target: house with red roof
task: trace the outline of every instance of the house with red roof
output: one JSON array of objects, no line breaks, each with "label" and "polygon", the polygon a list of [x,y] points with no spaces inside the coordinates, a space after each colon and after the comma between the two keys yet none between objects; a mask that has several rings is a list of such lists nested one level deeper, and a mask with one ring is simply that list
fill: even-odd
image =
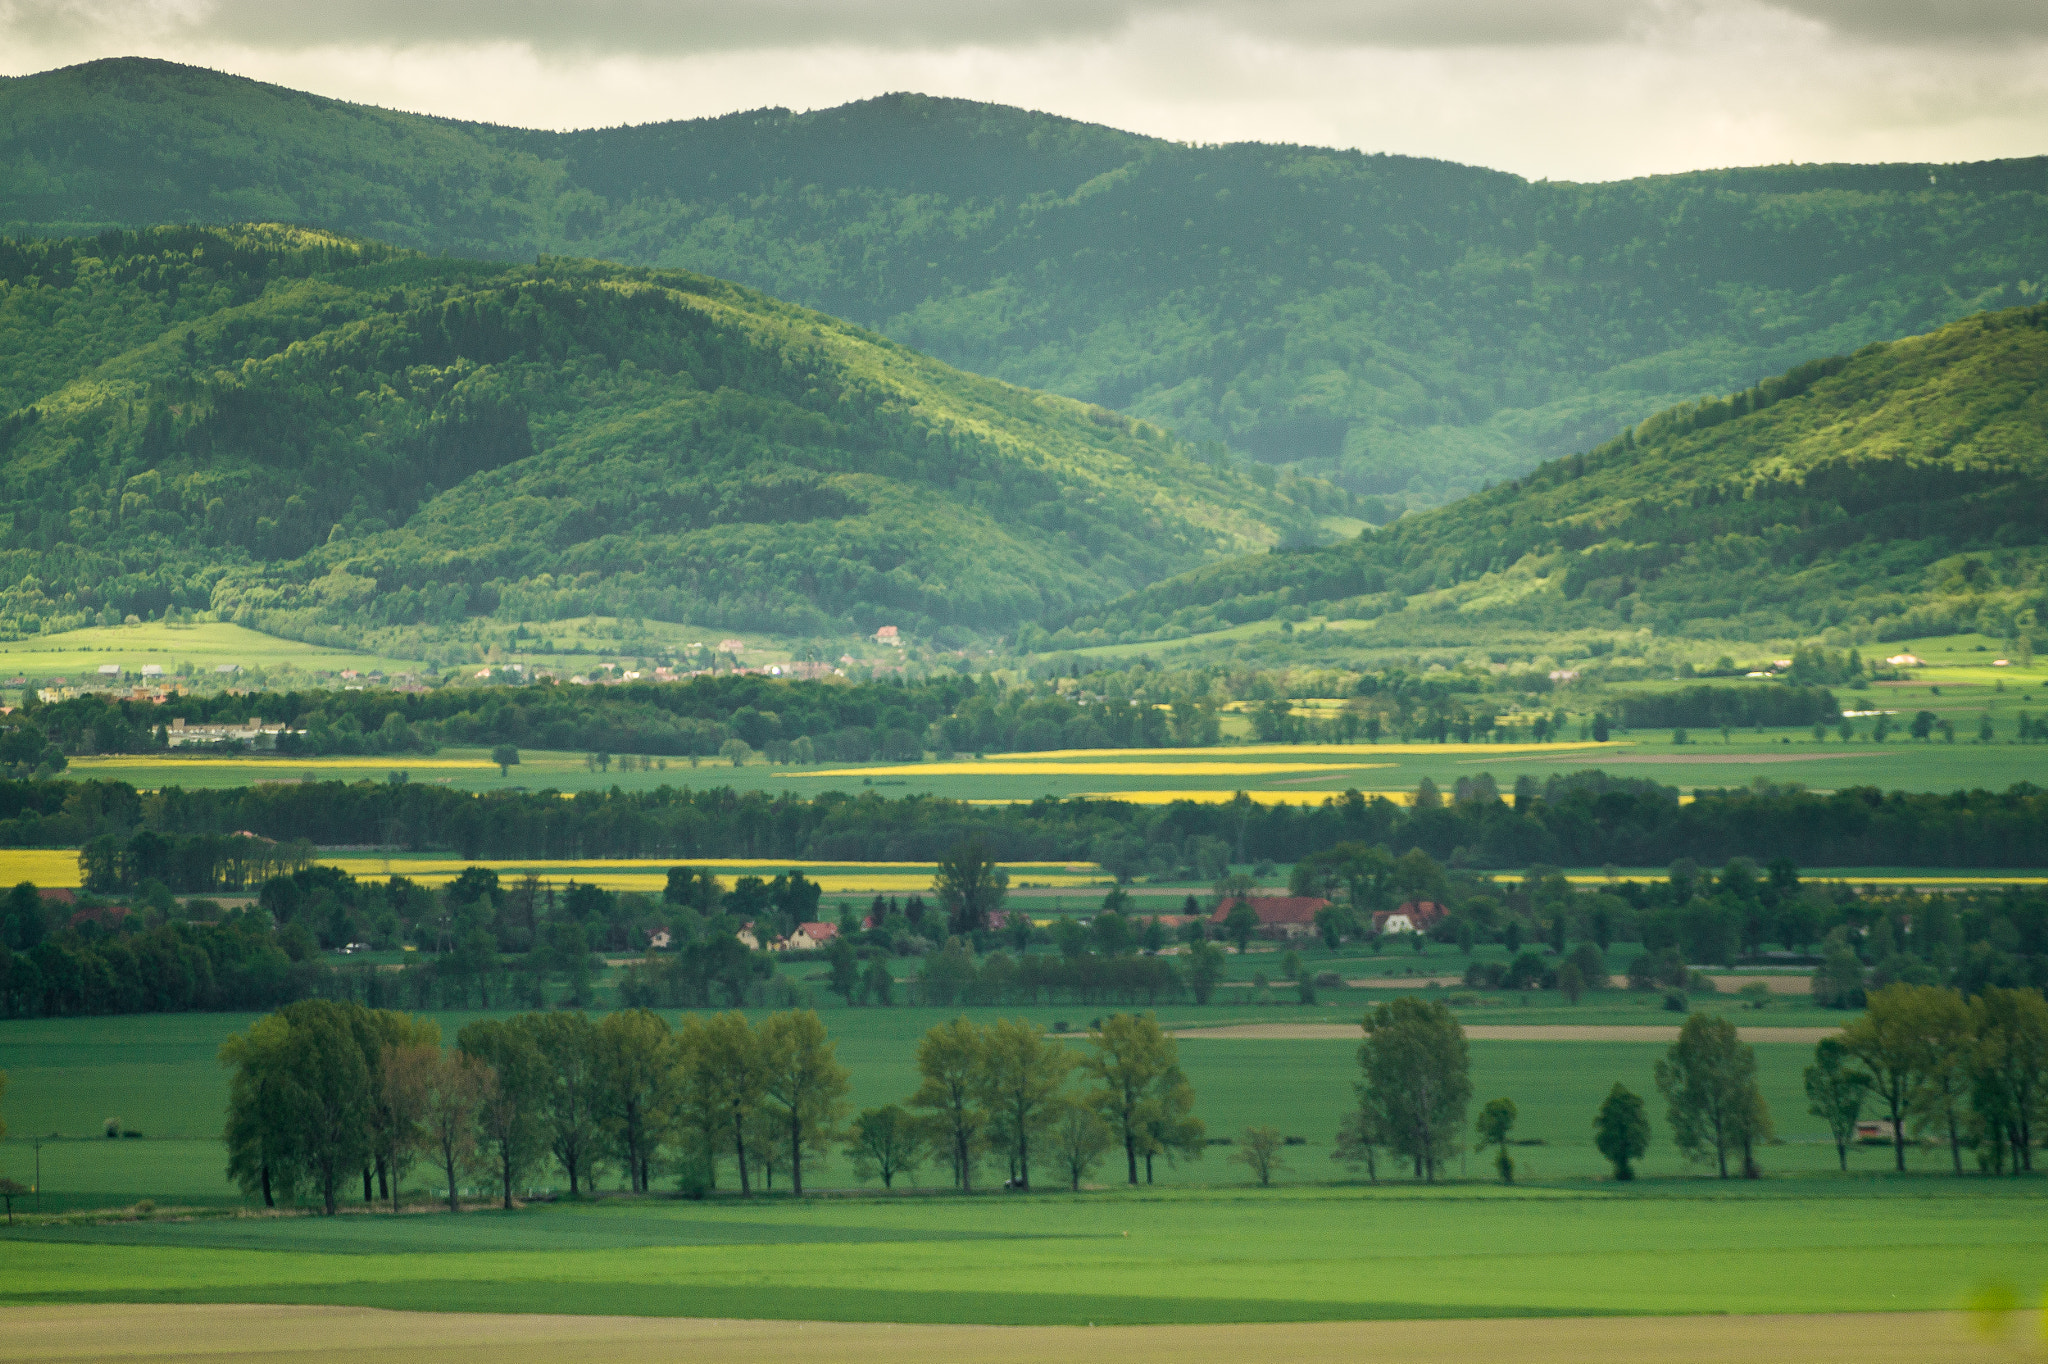
[{"label": "house with red roof", "polygon": [[1240,899],[1250,906],[1259,919],[1259,937],[1291,939],[1315,935],[1315,913],[1329,904],[1328,900],[1318,897],[1278,896],[1242,896],[1221,900],[1207,922],[1214,926],[1221,926]]}]

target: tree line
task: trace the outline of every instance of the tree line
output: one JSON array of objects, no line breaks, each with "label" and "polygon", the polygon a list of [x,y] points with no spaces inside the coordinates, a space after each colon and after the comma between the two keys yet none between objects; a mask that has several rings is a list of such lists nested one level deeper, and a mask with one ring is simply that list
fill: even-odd
[{"label": "tree line", "polygon": [[268,1208],[310,1197],[332,1215],[360,1180],[362,1202],[400,1208],[407,1173],[422,1165],[439,1181],[452,1212],[466,1180],[485,1182],[508,1209],[520,1193],[560,1174],[572,1197],[594,1192],[608,1174],[641,1194],[665,1177],[698,1198],[717,1190],[721,1169],[730,1168],[741,1197],[774,1189],[777,1178],[802,1197],[807,1166],[842,1148],[859,1180],[880,1179],[885,1190],[929,1162],[945,1169],[953,1187],[970,1192],[985,1161],[1005,1166],[1005,1187],[1029,1188],[1034,1159],[1075,1191],[1108,1151],[1122,1148],[1127,1182],[1151,1181],[1154,1160],[1198,1159],[1207,1141],[1172,1041],[1149,1015],[1113,1015],[1098,1021],[1079,1051],[1028,1022],[953,1020],[931,1028],[917,1046],[918,1088],[901,1102],[850,1114],[850,1077],[816,1012],[791,1009],[751,1023],[744,1014],[685,1015],[677,1027],[649,1010],[627,1009],[592,1020],[580,1012],[538,1012],[467,1023],[447,1050],[433,1021],[349,1002],[306,999],[267,1014],[220,1048],[232,1080],[225,1129],[230,1177]]},{"label": "tree line", "polygon": [[[472,794],[418,783],[322,782],[141,793],[119,781],[0,781],[0,847],[77,847],[109,834],[124,843],[143,828],[175,840],[251,832],[278,842],[359,843],[453,850],[464,858],[630,858],[783,857],[833,861],[936,860],[965,839],[977,839],[998,861],[1093,860],[1122,880],[1142,875],[1197,875],[1218,862],[1294,862],[1345,841],[1383,846],[1475,868],[1557,865],[1663,865],[1681,857],[1716,865],[1735,857],[1835,866],[2022,867],[2048,864],[2048,792],[2025,782],[2001,792],[1910,793],[1858,786],[1828,793],[1767,785],[1697,793],[1683,804],[1674,788],[1592,771],[1517,780],[1511,802],[1485,773],[1469,779],[1470,793],[1421,788],[1412,806],[1351,790],[1314,806],[1179,802],[1158,807],[1078,797],[991,808],[931,797],[826,792],[810,799],[712,786],[613,791]],[[216,877],[233,861],[221,854]]]}]

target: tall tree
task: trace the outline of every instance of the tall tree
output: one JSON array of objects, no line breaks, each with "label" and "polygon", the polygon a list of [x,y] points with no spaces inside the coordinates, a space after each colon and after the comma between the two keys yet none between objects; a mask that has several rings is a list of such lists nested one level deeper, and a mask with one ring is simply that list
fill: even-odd
[{"label": "tall tree", "polygon": [[1815,1062],[1804,1070],[1804,1088],[1810,1104],[1809,1111],[1826,1124],[1837,1147],[1840,1169],[1847,1172],[1847,1152],[1854,1139],[1863,1104],[1872,1085],[1868,1072],[1850,1067],[1850,1054],[1839,1037],[1825,1037],[1816,1045]]},{"label": "tall tree", "polygon": [[528,1032],[498,1020],[480,1020],[464,1026],[458,1034],[457,1047],[489,1068],[493,1077],[485,1087],[478,1110],[478,1132],[483,1145],[488,1148],[500,1184],[503,1207],[510,1210],[518,1180],[544,1143],[541,1112],[546,1066]]},{"label": "tall tree", "polygon": [[539,1095],[549,1150],[568,1179],[572,1198],[578,1196],[589,1180],[602,1130],[598,1112],[600,1092],[597,1030],[581,1011],[557,1011],[521,1015],[513,1021],[529,1035],[544,1064],[544,1081]]},{"label": "tall tree", "polygon": [[922,1081],[909,1100],[909,1106],[926,1111],[935,1146],[944,1151],[951,1166],[956,1188],[971,1189],[972,1172],[981,1146],[987,1116],[974,1102],[982,1070],[985,1041],[982,1029],[963,1017],[933,1026],[921,1037],[916,1050],[916,1063]]},{"label": "tall tree", "polygon": [[598,1107],[603,1127],[627,1171],[629,1188],[645,1194],[649,1188],[654,1151],[668,1135],[681,1094],[679,1055],[670,1027],[657,1015],[641,1008],[608,1013],[594,1030]]},{"label": "tall tree", "polygon": [[1128,1184],[1139,1183],[1138,1160],[1150,1149],[1152,1121],[1164,1096],[1186,1084],[1178,1065],[1176,1044],[1149,1014],[1111,1014],[1090,1032],[1088,1040],[1094,1052],[1081,1058],[1080,1068],[1097,1082],[1087,1099],[1107,1123],[1126,1153]]},{"label": "tall tree", "polygon": [[803,1195],[803,1157],[807,1150],[821,1155],[827,1150],[846,1111],[845,1097],[850,1087],[850,1073],[836,1061],[836,1047],[815,1010],[779,1012],[765,1020],[760,1029],[763,1089],[786,1140],[794,1196]]},{"label": "tall tree", "polygon": [[1913,1113],[1920,1129],[1939,1129],[1949,1141],[1954,1174],[1962,1175],[1962,1129],[1965,1110],[1974,1085],[1976,1044],[1969,1005],[1956,990],[1925,987],[1914,1002],[1925,1051],[1922,1077],[1913,1097]]},{"label": "tall tree", "polygon": [[220,1063],[233,1069],[224,1138],[229,1154],[228,1173],[249,1195],[260,1194],[266,1208],[293,1201],[306,1175],[306,1154],[298,1109],[304,1095],[289,1072],[287,1050],[292,1025],[281,1013],[273,1013],[257,1019],[245,1033],[231,1034],[219,1050]]},{"label": "tall tree", "polygon": [[968,839],[957,844],[938,862],[931,887],[947,912],[950,931],[965,936],[986,928],[1002,906],[1008,888],[1008,873],[992,860],[978,839]]},{"label": "tall tree", "polygon": [[1471,1093],[1469,1049],[1461,1026],[1442,1001],[1403,998],[1378,1006],[1364,1018],[1365,1038],[1358,1053],[1364,1080],[1382,1116],[1388,1147],[1412,1161],[1418,1177],[1434,1182],[1443,1161],[1457,1150]]},{"label": "tall tree", "polygon": [[1744,1155],[1744,1174],[1754,1174],[1753,1143],[1769,1134],[1769,1115],[1757,1083],[1754,1050],[1739,1040],[1734,1024],[1719,1016],[1696,1013],[1689,1016],[1678,1038],[1655,1068],[1656,1081],[1669,1106],[1668,1116],[1675,1144],[1696,1162],[1716,1162],[1720,1178],[1727,1178],[1729,1152],[1738,1151]]},{"label": "tall tree", "polygon": [[1646,1152],[1651,1136],[1650,1124],[1643,1100],[1617,1081],[1602,1103],[1594,1119],[1596,1149],[1613,1164],[1615,1180],[1626,1181],[1634,1179],[1633,1163]]},{"label": "tall tree", "polygon": [[1987,986],[1971,1004],[1973,1029],[1978,1040],[1975,1063],[1993,1133],[2001,1132],[2010,1150],[2014,1173],[2033,1170],[2034,1122],[2048,1107],[2048,1003],[2039,991]]},{"label": "tall tree", "polygon": [[1896,1171],[1905,1172],[1905,1125],[1932,1061],[1923,1022],[1926,1005],[1920,991],[1926,988],[1896,982],[1869,993],[1864,1014],[1850,1023],[1840,1035],[1845,1049],[1869,1071],[1873,1093],[1885,1104],[1892,1129]]},{"label": "tall tree", "polygon": [[426,1089],[423,1098],[422,1124],[429,1150],[439,1159],[446,1185],[449,1210],[454,1213],[460,1209],[461,1172],[473,1166],[477,1156],[478,1120],[483,1106],[496,1092],[496,1076],[489,1066],[470,1053],[459,1050],[444,1055],[436,1047],[425,1073]]},{"label": "tall tree", "polygon": [[760,1040],[742,1013],[729,1011],[709,1019],[694,1050],[695,1083],[724,1121],[726,1136],[735,1155],[742,1197],[751,1195],[747,1148],[748,1119],[762,1100],[766,1080]]},{"label": "tall tree", "polygon": [[363,1007],[324,1000],[306,1000],[286,1006],[274,1016],[281,1021],[274,1054],[264,1059],[273,1064],[276,1106],[269,1113],[290,1125],[289,1148],[303,1161],[329,1216],[337,1212],[341,1183],[372,1154],[373,1104],[370,1068],[365,1056]]},{"label": "tall tree", "polygon": [[403,1179],[414,1158],[430,1143],[426,1122],[434,1087],[435,1071],[443,1056],[437,1040],[385,1047],[379,1070],[380,1102],[379,1159],[388,1173],[388,1197],[393,1212],[399,1209]]},{"label": "tall tree", "polygon": [[1061,1042],[1048,1040],[1039,1025],[1023,1020],[998,1020],[984,1032],[982,1062],[974,1087],[976,1101],[995,1119],[1009,1146],[1014,1178],[1021,1187],[1029,1188],[1032,1141],[1058,1116],[1060,1093],[1079,1058]]}]

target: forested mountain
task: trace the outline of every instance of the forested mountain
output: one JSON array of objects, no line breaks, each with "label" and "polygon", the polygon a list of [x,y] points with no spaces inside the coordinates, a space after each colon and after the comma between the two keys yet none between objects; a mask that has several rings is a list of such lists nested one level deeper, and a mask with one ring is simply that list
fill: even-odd
[{"label": "forested mountain", "polygon": [[764,110],[703,120],[555,135],[390,113],[161,62],[119,59],[0,82],[0,221],[19,233],[166,222],[289,221],[468,256],[529,261],[540,250],[705,271],[855,320],[957,365],[1157,420],[1181,434],[1337,476],[1353,490],[1424,506],[1589,444],[1672,403],[1740,387],[1795,363],[2030,300],[2048,273],[2048,158],[1957,166],[1783,166],[1668,176],[1597,185],[1547,183],[1436,161],[1277,145],[1186,146],[1010,108],[904,95],[806,114]]},{"label": "forested mountain", "polygon": [[1816,635],[1831,626],[1862,626],[1881,639],[1974,630],[2009,639],[2048,623],[2048,304],[1976,316],[1927,334],[1808,363],[1744,391],[1667,410],[1591,451],[1546,463],[1526,477],[1325,550],[1263,554],[1216,564],[1154,586],[1039,643],[1050,647],[1189,633],[1256,619],[1313,615],[1447,623],[1523,622],[1557,632],[1585,626],[1651,626],[1657,633],[1758,638]]},{"label": "forested mountain", "polygon": [[817,633],[876,627],[997,629],[1120,594],[1208,559],[1313,530],[1289,477],[1274,492],[1147,425],[1102,409],[959,372],[850,325],[705,276],[552,258],[511,266],[440,259],[312,231],[259,227],[111,230],[96,238],[0,243],[0,627],[25,634],[49,625],[207,608],[264,628],[432,623],[499,609],[529,621],[596,613]]}]

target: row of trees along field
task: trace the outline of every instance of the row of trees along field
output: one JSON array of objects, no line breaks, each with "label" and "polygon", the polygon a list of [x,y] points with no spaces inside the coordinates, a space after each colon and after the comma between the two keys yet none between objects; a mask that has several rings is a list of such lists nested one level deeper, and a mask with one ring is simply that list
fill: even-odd
[{"label": "row of trees along field", "polygon": [[[1811,1113],[1826,1122],[1843,1170],[1867,1105],[1885,1113],[1898,1170],[1904,1172],[1909,1131],[1950,1151],[1955,1174],[1963,1174],[1965,1150],[1986,1175],[2031,1172],[2037,1133],[2048,1120],[2048,1004],[2037,991],[1988,988],[1970,999],[1953,990],[1899,983],[1874,992],[1867,1013],[1819,1044],[1803,1079]],[[1382,1153],[1410,1163],[1416,1178],[1432,1181],[1461,1149],[1472,1091],[1468,1050],[1462,1028],[1444,1001],[1403,998],[1375,1007],[1365,1018],[1354,1107],[1338,1131],[1331,1157],[1378,1179]],[[1692,1013],[1654,1071],[1672,1141],[1686,1157],[1728,1179],[1732,1163],[1747,1178],[1760,1174],[1756,1149],[1774,1137],[1773,1119],[1758,1083],[1755,1053],[1727,1018]],[[1595,1147],[1612,1163],[1615,1178],[1627,1181],[1651,1142],[1651,1126],[1643,1100],[1618,1081],[1594,1115]],[[1480,1144],[1494,1146],[1500,1178],[1511,1182],[1514,1168],[1507,1149],[1517,1113],[1511,1098],[1487,1102],[1474,1128]],[[1267,1155],[1250,1161],[1263,1184],[1271,1169],[1272,1141],[1266,1136]]]},{"label": "row of trees along field", "polygon": [[[0,761],[19,774],[62,771],[69,755],[166,752],[171,724],[242,724],[252,712],[292,729],[277,742],[285,755],[432,753],[443,745],[520,747],[704,761],[759,756],[776,763],[917,761],[927,754],[1214,745],[1222,741],[1219,712],[1233,702],[1247,704],[1258,742],[1543,741],[1573,733],[1563,715],[1531,711],[1521,725],[1501,725],[1503,706],[1552,690],[1548,680],[1329,671],[1287,672],[1134,669],[1011,685],[949,674],[919,681],[809,682],[736,675],[609,686],[440,687],[425,692],[335,691],[177,695],[161,703],[90,694],[45,704],[29,678],[22,707],[0,727]],[[1833,725],[1840,706],[1822,686],[1779,685],[1694,686],[1673,692],[1630,694],[1585,717],[1580,738],[1635,729]],[[1308,694],[1349,698],[1327,720],[1296,716],[1289,701]]]},{"label": "row of trees along field", "polygon": [[664,1175],[693,1197],[713,1192],[727,1160],[743,1197],[785,1175],[791,1193],[803,1195],[805,1166],[842,1144],[856,1175],[890,1187],[931,1160],[964,1192],[986,1159],[1007,1167],[1006,1187],[1029,1188],[1034,1159],[1075,1190],[1108,1150],[1121,1148],[1128,1182],[1151,1181],[1154,1159],[1199,1158],[1207,1141],[1172,1041],[1150,1016],[1113,1015],[1098,1021],[1079,1051],[1028,1022],[955,1020],[931,1028],[916,1047],[919,1087],[903,1101],[849,1115],[850,1077],[816,1012],[791,1010],[752,1023],[740,1012],[684,1016],[678,1028],[650,1010],[624,1010],[593,1021],[580,1012],[541,1012],[467,1023],[447,1052],[434,1022],[359,1004],[309,999],[271,1013],[223,1044],[220,1060],[233,1070],[225,1134],[231,1176],[269,1208],[309,1194],[331,1215],[359,1174],[364,1204],[385,1199],[396,1212],[408,1172],[423,1163],[456,1211],[465,1179],[481,1176],[510,1208],[517,1193],[561,1176],[572,1197],[595,1190],[607,1172],[644,1194]]},{"label": "row of trees along field", "polygon": [[[1116,877],[1202,877],[1217,861],[1291,863],[1343,841],[1382,845],[1465,867],[1663,865],[1681,857],[1715,865],[1737,856],[1827,866],[2019,867],[2048,865],[2048,793],[2032,783],[1939,794],[1852,787],[1824,793],[1770,784],[1699,792],[1683,803],[1676,788],[1591,770],[1515,781],[1509,801],[1489,773],[1475,774],[1447,793],[1428,783],[1410,806],[1353,789],[1313,806],[1259,804],[1243,794],[1228,802],[1151,805],[1079,797],[991,807],[932,797],[827,792],[811,798],[713,786],[620,791],[470,793],[403,781],[277,783],[211,790],[166,787],[145,793],[122,781],[0,780],[0,847],[80,847],[106,834],[124,842],[143,829],[174,839],[252,832],[275,841],[449,849],[466,859],[785,858],[827,861],[933,861],[970,836],[1003,861],[1095,861]],[[227,855],[181,870],[185,894],[226,888],[240,863]]]},{"label": "row of trees along field", "polygon": [[[970,842],[941,861],[929,903],[923,895],[823,906],[820,885],[798,872],[726,882],[703,868],[673,867],[659,896],[470,868],[437,889],[400,877],[363,882],[333,867],[312,866],[265,880],[252,907],[229,909],[200,897],[181,902],[156,880],[124,902],[48,900],[26,883],[0,898],[0,1016],[262,1008],[313,995],[420,1009],[594,1003],[603,952],[638,954],[616,980],[622,1003],[650,1007],[785,1007],[811,1002],[814,981],[849,1005],[1209,1002],[1225,973],[1222,943],[1244,950],[1263,930],[1242,896],[1252,879],[1236,872],[1218,880],[1215,896],[1184,896],[1173,928],[1115,887],[1089,915],[1059,915],[1047,926],[1004,906],[1005,873]],[[2048,987],[2048,892],[2025,886],[1936,894],[1804,880],[1788,861],[1763,870],[1740,858],[1711,873],[1682,858],[1664,878],[1578,887],[1555,868],[1534,867],[1515,880],[1446,869],[1421,852],[1345,843],[1295,865],[1293,890],[1327,899],[1314,921],[1324,951],[1455,945],[1467,957],[1466,986],[1489,990],[1561,989],[1574,1004],[1622,968],[1632,989],[1665,991],[1671,1008],[1712,984],[1691,963],[1738,964],[1774,947],[1814,963],[1813,1000],[1824,1007],[1861,1008],[1867,991],[1897,982],[1978,990]],[[836,912],[836,931],[809,976],[777,971],[764,945]],[[1424,935],[1374,936],[1372,912],[1423,899],[1447,907]],[[321,952],[355,944],[422,949],[397,972],[329,963]],[[1305,1005],[1344,980],[1305,961],[1299,949],[1284,958],[1283,973]],[[1474,952],[1488,943],[1506,948],[1504,959]]]}]

